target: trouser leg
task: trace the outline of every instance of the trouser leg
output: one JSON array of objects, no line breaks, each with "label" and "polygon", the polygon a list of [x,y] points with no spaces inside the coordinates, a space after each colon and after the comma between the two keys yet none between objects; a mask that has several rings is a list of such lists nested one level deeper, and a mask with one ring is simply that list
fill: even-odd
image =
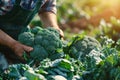
[{"label": "trouser leg", "polygon": [[0,70],[4,70],[8,68],[8,63],[4,55],[0,52]]}]

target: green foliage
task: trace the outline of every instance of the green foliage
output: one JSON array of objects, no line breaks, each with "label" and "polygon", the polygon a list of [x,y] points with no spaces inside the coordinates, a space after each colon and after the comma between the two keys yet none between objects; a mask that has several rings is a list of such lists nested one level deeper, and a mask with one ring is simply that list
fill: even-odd
[{"label": "green foliage", "polygon": [[64,59],[60,61],[62,62],[59,63],[59,66],[68,70],[72,70],[73,67],[71,67],[72,65],[70,61]]},{"label": "green foliage", "polygon": [[68,80],[62,76],[58,75],[51,75],[53,76],[49,76],[48,80]]},{"label": "green foliage", "polygon": [[[26,64],[12,64],[14,65],[9,65],[8,69],[4,70],[6,71],[0,72],[0,76],[4,79],[2,80],[16,80],[17,79],[18,80],[23,78],[23,76],[24,72],[30,68],[31,67]],[[24,80],[26,80],[28,79],[24,77]]]},{"label": "green foliage", "polygon": [[0,79],[1,80],[3,80],[1,76]]},{"label": "green foliage", "polygon": [[110,79],[112,79],[119,80],[120,78],[120,67],[116,67],[118,68],[113,68],[110,72]]},{"label": "green foliage", "polygon": [[[59,0],[58,2],[57,9],[58,7],[57,14],[58,15],[57,18],[59,23],[64,23],[65,22],[74,20],[80,17],[79,13],[80,15],[79,11],[78,11],[73,3],[75,2],[71,0],[67,1],[63,0]],[[63,14],[64,12],[65,14]],[[67,13],[68,14],[66,14],[66,13]]]},{"label": "green foliage", "polygon": [[37,18],[37,17],[40,18],[38,17],[40,16],[36,16],[31,22],[30,24],[32,28],[33,27],[38,26],[43,27],[43,26],[42,22],[38,19]]},{"label": "green foliage", "polygon": [[[34,61],[31,61],[29,65],[31,65],[31,63],[37,60],[38,61],[40,61],[40,63],[36,63],[36,65],[29,67],[28,65],[22,64],[17,64],[17,68],[16,65],[14,65],[9,66],[8,71],[8,72],[4,71],[0,73],[0,80],[17,80],[15,79],[24,80],[25,77],[25,80],[42,80],[40,79],[49,80],[96,80],[120,80],[120,40],[115,41],[110,38],[112,29],[110,24],[108,24],[102,20],[100,24],[100,28],[101,27],[96,35],[97,40],[93,37],[82,35],[81,34],[76,36],[67,43],[64,44],[64,49],[63,46],[62,42],[60,39],[59,35],[58,31],[53,31],[55,30],[50,28],[44,29],[39,27],[33,28],[30,31],[29,29],[29,33],[31,33],[34,35],[34,39],[32,47],[35,49],[30,53],[30,54],[33,60]],[[119,20],[112,18],[111,20],[112,25],[120,26],[119,25]],[[62,50],[66,53],[62,58],[60,58]],[[44,59],[47,58],[49,59]]]},{"label": "green foliage", "polygon": [[44,70],[48,73],[46,74],[42,74],[47,77],[48,80],[54,78],[53,80],[55,79],[56,80],[57,78],[54,77],[56,76],[57,77],[58,74],[59,76],[60,77],[64,80],[68,80],[68,78],[71,78],[72,80],[74,69],[71,62],[69,60],[63,59],[57,59],[53,61],[48,60],[50,59],[46,59],[42,61],[40,67],[39,65],[38,71],[39,73],[39,70],[43,69]]},{"label": "green foliage", "polygon": [[120,51],[120,39],[118,39],[115,46],[118,51]]},{"label": "green foliage", "polygon": [[44,76],[40,74],[35,73],[33,70],[27,70],[26,72],[25,70],[24,76],[25,76],[30,80],[46,80]]},{"label": "green foliage", "polygon": [[[104,38],[104,36],[107,37],[105,38],[106,39],[106,38],[110,38],[111,40],[114,40],[115,43],[120,38],[119,34],[120,35],[120,32],[119,31],[120,31],[120,19],[118,19],[114,17],[110,17],[110,21],[109,22],[105,21],[104,19],[100,20],[100,24],[98,24],[98,26],[95,28],[95,26],[92,26],[89,32],[87,33],[90,34],[92,36],[96,37],[97,40],[100,41],[101,38],[100,37],[103,37]],[[89,33],[90,32],[90,33]]]},{"label": "green foliage", "polygon": [[[90,69],[89,68],[89,73],[85,74],[84,74],[81,76],[85,79],[83,80],[119,80],[119,66],[120,64],[119,65],[120,59],[120,55],[119,51],[117,51],[115,47],[113,48],[106,46],[107,47],[103,47],[103,49],[99,51],[101,52],[103,56],[100,57],[102,59],[94,66]],[[88,65],[88,67],[91,66],[91,65]],[[91,60],[93,59],[89,60],[89,61],[93,61]],[[99,56],[98,58],[95,59],[99,59]],[[91,63],[92,64],[93,66],[93,63]],[[88,69],[87,67],[86,69]],[[117,69],[118,71],[116,71]],[[114,71],[116,72],[113,72]]]},{"label": "green foliage", "polygon": [[[100,49],[95,49],[91,50],[89,54],[86,54],[86,56],[84,56],[84,61],[83,61],[76,59],[72,58],[67,54],[64,58],[56,59],[52,61],[48,58],[47,59],[43,59],[40,63],[37,64],[40,66],[32,67],[27,66],[29,65],[22,64],[18,64],[9,66],[8,71],[9,69],[9,73],[0,74],[0,78],[1,77],[4,79],[9,79],[11,80],[16,79],[25,78],[29,80],[60,80],[58,79],[67,80],[119,80],[120,78],[120,52],[115,48],[116,47],[112,48],[108,46],[105,47],[105,46]],[[79,39],[80,40],[83,38]],[[38,45],[37,47],[39,47]]]},{"label": "green foliage", "polygon": [[98,66],[94,72],[93,71],[94,76],[93,74],[94,77],[95,75],[94,80],[119,80],[120,79],[119,75],[120,69],[119,69],[120,55],[119,54],[115,55],[113,55],[115,54],[111,55],[107,57],[106,58],[105,60],[101,61],[98,65]]}]

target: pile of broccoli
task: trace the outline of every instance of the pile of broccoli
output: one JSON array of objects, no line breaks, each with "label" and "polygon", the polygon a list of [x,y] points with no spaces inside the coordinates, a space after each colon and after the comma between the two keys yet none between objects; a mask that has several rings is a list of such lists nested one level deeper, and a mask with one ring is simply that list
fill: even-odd
[{"label": "pile of broccoli", "polygon": [[[63,43],[60,39],[60,36],[58,31],[52,28],[50,28],[44,29],[39,27],[35,27],[27,32],[24,32],[20,34],[18,40],[22,43],[29,46],[31,46],[35,49],[31,52],[30,53],[30,59],[39,61],[39,63],[35,64],[34,61],[30,61],[29,63],[25,64],[14,64],[9,66],[9,68],[4,71],[0,71],[0,80],[120,80],[120,49],[119,51],[120,45],[120,40],[117,41],[119,42],[116,42],[117,45],[113,47],[113,45],[112,47],[113,41],[110,40],[105,37],[98,41],[93,37],[88,36],[79,34],[80,35],[77,35],[67,43],[63,45]],[[99,41],[101,41],[102,45],[101,45]]]},{"label": "pile of broccoli", "polygon": [[60,54],[62,50],[62,40],[60,38],[59,32],[55,29],[51,27],[49,27],[44,29],[40,27],[37,26],[33,28],[27,32],[24,32],[19,35],[18,40],[20,42],[26,45],[33,47],[33,51],[31,52],[30,53],[30,57],[33,59],[40,61],[46,58],[51,58],[49,59],[53,60],[57,58],[61,57],[61,54]]}]

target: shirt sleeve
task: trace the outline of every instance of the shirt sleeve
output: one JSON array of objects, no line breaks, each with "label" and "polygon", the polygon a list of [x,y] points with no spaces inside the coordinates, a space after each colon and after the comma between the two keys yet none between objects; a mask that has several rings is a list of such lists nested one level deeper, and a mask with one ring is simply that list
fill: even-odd
[{"label": "shirt sleeve", "polygon": [[56,0],[47,0],[42,6],[39,11],[39,13],[46,12],[51,12],[55,14],[56,14],[57,11],[56,6]]}]

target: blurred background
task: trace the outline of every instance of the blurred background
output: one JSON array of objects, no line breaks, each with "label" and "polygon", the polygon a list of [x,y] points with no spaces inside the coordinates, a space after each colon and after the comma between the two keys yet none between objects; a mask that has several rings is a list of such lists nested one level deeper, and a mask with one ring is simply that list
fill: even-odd
[{"label": "blurred background", "polygon": [[[57,15],[58,23],[61,29],[64,31],[66,41],[68,39],[69,39],[75,35],[80,33],[84,33],[84,34],[96,37],[96,38],[102,35],[108,36],[108,37],[113,39],[114,40],[118,40],[116,39],[120,38],[120,0],[57,0]],[[31,26],[40,26],[42,25],[37,15],[36,16],[33,20],[32,19]]]}]

